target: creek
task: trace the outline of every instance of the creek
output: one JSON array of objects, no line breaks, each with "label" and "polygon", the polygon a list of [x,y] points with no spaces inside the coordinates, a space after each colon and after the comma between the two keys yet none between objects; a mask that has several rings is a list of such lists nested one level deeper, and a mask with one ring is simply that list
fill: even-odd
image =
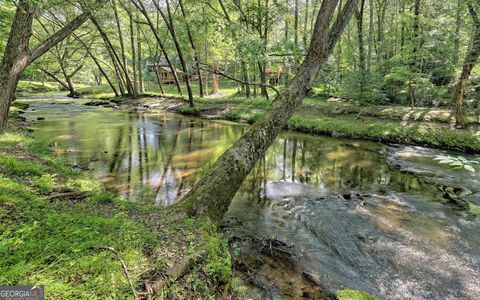
[{"label": "creek", "polygon": [[[314,298],[306,286],[318,285],[327,296],[339,289],[358,289],[385,299],[480,299],[480,175],[438,164],[433,158],[439,154],[461,155],[457,153],[412,146],[388,145],[370,142],[283,132],[250,174],[233,200],[222,226],[225,233],[240,240],[250,238],[263,243],[271,252],[268,258],[255,258],[254,247],[234,247],[232,254],[250,262],[245,267],[252,281],[261,282],[260,292],[267,298]],[[163,205],[172,204],[189,190],[215,161],[248,127],[240,124],[191,118],[169,113],[131,113],[103,107],[87,106],[81,101],[59,97],[39,99],[20,99],[31,105],[25,115],[37,135],[53,140],[56,153],[70,161],[76,167],[87,170],[109,190],[127,199],[145,199]]]}]

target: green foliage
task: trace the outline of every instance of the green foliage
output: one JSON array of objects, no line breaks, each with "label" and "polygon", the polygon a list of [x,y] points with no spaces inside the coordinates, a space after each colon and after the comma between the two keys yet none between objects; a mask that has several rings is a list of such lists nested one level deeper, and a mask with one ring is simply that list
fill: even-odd
[{"label": "green foliage", "polygon": [[346,289],[344,290],[339,290],[336,292],[336,296],[338,300],[378,300],[378,298],[370,295],[361,291],[355,290]]},{"label": "green foliage", "polygon": [[180,113],[184,115],[191,116],[199,116],[201,111],[199,107],[195,106],[196,107],[185,106],[187,107],[183,107],[180,109]]},{"label": "green foliage", "polygon": [[50,82],[46,81],[44,82],[30,81],[20,80],[17,86],[17,93],[36,93],[55,92],[60,91],[59,84],[56,82]]},{"label": "green foliage", "polygon": [[454,157],[449,155],[448,156],[438,155],[433,159],[436,160],[441,164],[447,164],[449,165],[455,169],[464,169],[468,171],[473,173],[480,163],[480,161],[478,160],[469,160],[461,156]]},{"label": "green foliage", "polygon": [[55,182],[54,177],[56,176],[49,174],[44,174],[44,175],[37,177],[32,178],[32,180],[31,180],[33,184],[38,190],[40,194],[48,194],[52,192],[55,188]]},{"label": "green foliage", "polygon": [[226,239],[216,236],[210,236],[206,242],[207,256],[206,273],[214,278],[220,282],[225,283],[229,281],[231,277],[232,267],[231,259],[228,250],[228,244]]},{"label": "green foliage", "polygon": [[43,166],[39,165],[39,164],[20,159],[12,155],[7,154],[3,153],[0,153],[0,169],[3,173],[14,176],[41,175],[44,170]]}]

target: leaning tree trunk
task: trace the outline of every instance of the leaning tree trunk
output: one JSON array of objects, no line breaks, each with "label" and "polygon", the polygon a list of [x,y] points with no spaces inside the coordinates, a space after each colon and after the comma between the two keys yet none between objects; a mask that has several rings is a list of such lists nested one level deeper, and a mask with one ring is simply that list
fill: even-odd
[{"label": "leaning tree trunk", "polygon": [[104,76],[115,95],[117,98],[119,95],[119,94],[116,89],[112,82],[96,57],[92,52],[87,44],[77,36],[75,35],[74,35],[76,39],[80,42],[87,52],[90,57],[91,57],[95,64],[98,68],[102,76],[103,75]]},{"label": "leaning tree trunk", "polygon": [[176,33],[171,10],[170,5],[168,0],[166,0],[167,15],[166,17],[158,4],[154,1],[155,6],[160,13],[165,22],[170,33],[178,55],[183,72],[183,76],[187,90],[189,105],[190,107],[194,107],[193,92],[191,86],[190,80],[189,73],[186,62],[184,58],[183,52],[179,43]]},{"label": "leaning tree trunk", "polygon": [[193,36],[191,32],[190,27],[187,20],[186,19],[186,15],[182,0],[178,1],[180,8],[180,9],[185,20],[186,24],[187,34],[189,41],[189,42],[194,53],[194,56],[197,73],[199,86],[199,95],[202,99],[204,97],[203,84],[203,80],[200,68],[200,57],[193,39]]},{"label": "leaning tree trunk", "polygon": [[229,206],[230,202],[242,183],[257,161],[263,156],[278,134],[286,125],[288,120],[300,105],[313,84],[322,66],[334,48],[335,44],[352,15],[359,0],[347,0],[342,13],[331,27],[331,23],[338,0],[323,0],[314,29],[312,38],[307,56],[297,71],[296,75],[278,96],[261,119],[256,123],[231,147],[218,159],[208,172],[183,199],[181,203],[189,213],[197,215],[204,215],[217,222],[222,219]]},{"label": "leaning tree trunk", "polygon": [[30,3],[30,1],[21,0],[17,2],[17,7],[10,31],[9,36],[0,65],[0,130],[6,130],[9,108],[13,100],[17,85],[21,75],[25,68],[65,38],[84,23],[90,16],[89,12],[82,13],[58,31],[39,44],[36,48],[31,50],[29,47],[29,42],[32,35],[32,26],[36,11],[36,6]]},{"label": "leaning tree trunk", "polygon": [[64,89],[69,90],[69,88],[68,84],[64,82],[57,76],[53,73],[43,68],[39,68],[39,70],[43,72],[57,82],[61,85]]},{"label": "leaning tree trunk", "polygon": [[[141,0],[135,1],[137,0],[131,0],[135,7],[141,12],[150,28],[155,38],[160,49],[164,56],[167,63],[172,71],[172,72],[177,90],[180,96],[183,96],[183,94],[178,76],[174,66],[171,61],[167,52],[164,44],[158,32],[157,27],[153,23],[149,16],[147,11]],[[159,10],[156,11],[159,13]]]},{"label": "leaning tree trunk", "polygon": [[469,48],[463,65],[462,72],[459,78],[453,94],[453,99],[451,100],[455,102],[455,119],[456,123],[455,126],[459,128],[465,128],[466,126],[462,111],[465,88],[470,75],[473,68],[480,55],[480,21],[473,7],[470,5],[468,7],[476,28]]}]

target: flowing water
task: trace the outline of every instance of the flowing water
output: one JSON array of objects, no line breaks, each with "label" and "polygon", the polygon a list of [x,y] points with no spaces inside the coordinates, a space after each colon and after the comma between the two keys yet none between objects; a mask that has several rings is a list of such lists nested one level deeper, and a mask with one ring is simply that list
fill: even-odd
[{"label": "flowing water", "polygon": [[[224,230],[231,235],[278,243],[291,250],[289,267],[285,267],[284,261],[269,260],[268,267],[260,266],[257,272],[267,280],[264,296],[271,298],[309,296],[298,292],[284,293],[289,285],[293,292],[298,284],[292,271],[317,284],[328,294],[343,288],[359,289],[385,299],[480,299],[480,176],[463,170],[453,170],[434,161],[433,156],[449,152],[410,146],[392,146],[362,141],[321,137],[285,132],[280,135],[247,179],[234,199],[225,218]],[[218,156],[246,130],[245,125],[189,118],[169,113],[139,114],[123,112],[108,108],[85,106],[80,103],[58,98],[46,100],[24,100],[31,104],[25,116],[35,122],[31,127],[39,134],[55,141],[55,150],[80,168],[87,169],[110,190],[126,198],[135,199],[141,197],[166,205],[173,203],[192,187]]]}]

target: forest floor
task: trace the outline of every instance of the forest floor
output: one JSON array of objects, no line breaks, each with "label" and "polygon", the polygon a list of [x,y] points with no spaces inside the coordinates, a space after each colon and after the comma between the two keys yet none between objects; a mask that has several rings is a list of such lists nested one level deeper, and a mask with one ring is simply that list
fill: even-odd
[{"label": "forest floor", "polygon": [[[253,256],[247,258],[231,255],[238,245],[247,241],[219,233],[218,226],[204,219],[189,217],[177,206],[162,207],[154,204],[146,194],[135,201],[124,200],[104,190],[101,184],[85,172],[56,156],[51,142],[35,135],[27,129],[28,125],[22,115],[29,105],[17,102],[12,105],[9,117],[9,130],[0,134],[0,283],[10,285],[45,285],[48,299],[107,299],[149,299],[153,293],[160,299],[255,299],[260,297],[265,279],[261,279],[255,270],[273,259],[270,252],[261,254],[265,244],[270,245],[278,241],[256,241],[249,248]],[[156,100],[145,98],[134,102],[119,100],[108,101],[96,100],[93,104],[107,105],[136,110],[161,108],[186,113],[198,113],[187,109],[182,99]],[[309,299],[376,299],[359,291],[343,290],[325,296],[318,285],[304,278],[303,274],[296,274],[298,286],[295,291]],[[201,111],[205,117],[226,117],[227,112],[241,106],[227,103],[223,106],[205,103]],[[287,295],[292,293],[290,276],[284,285]]]},{"label": "forest floor", "polygon": [[242,293],[242,286],[232,279],[232,269],[227,240],[218,233],[216,226],[205,220],[186,216],[178,207],[159,207],[147,199],[138,199],[134,202],[123,200],[103,190],[101,184],[56,156],[49,142],[21,129],[25,125],[18,117],[24,108],[20,105],[12,108],[10,130],[0,134],[0,283],[11,285],[46,285],[48,299],[134,299],[133,289],[139,298],[147,298],[148,293],[155,289],[159,299],[206,299]]},{"label": "forest floor", "polygon": [[[389,143],[412,144],[452,150],[457,150],[472,153],[480,153],[479,118],[474,111],[465,116],[470,129],[460,130],[453,128],[453,122],[450,110],[445,108],[412,108],[404,106],[370,105],[360,105],[353,101],[342,100],[337,98],[321,99],[315,97],[305,99],[303,104],[288,122],[288,130],[339,137],[362,139]],[[201,98],[196,99],[196,107],[190,109],[183,98],[173,97],[161,97],[151,96],[134,100],[118,98],[92,101],[89,105],[98,105],[113,106],[120,109],[154,112],[156,110],[164,110],[211,119],[221,119],[240,122],[253,123],[260,118],[270,104],[268,100],[261,98],[246,99],[241,97]]]}]

